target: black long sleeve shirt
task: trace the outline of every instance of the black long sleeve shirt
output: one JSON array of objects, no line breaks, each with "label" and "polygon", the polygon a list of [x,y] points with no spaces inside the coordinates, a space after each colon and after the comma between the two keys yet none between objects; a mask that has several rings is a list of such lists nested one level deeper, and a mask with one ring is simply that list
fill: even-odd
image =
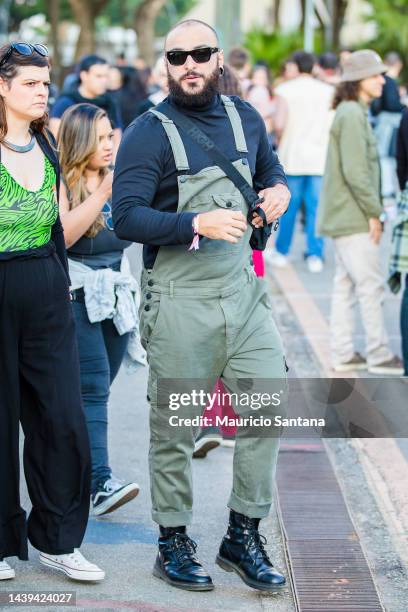
[{"label": "black long sleeve shirt", "polygon": [[[158,118],[148,111],[132,122],[125,132],[117,156],[114,176],[112,204],[114,227],[119,238],[144,244],[143,257],[146,269],[153,266],[159,247],[163,245],[189,244],[193,239],[192,220],[195,214],[188,212],[177,213],[178,195],[177,171],[169,140]],[[218,94],[208,106],[197,109],[178,108],[197,124],[231,161],[247,156],[253,179],[254,187],[257,191],[280,183],[287,184],[283,169],[268,140],[264,122],[256,110],[249,104],[237,97],[232,97],[241,118],[249,153],[241,154],[236,149],[232,129],[221,99]],[[194,174],[214,164],[206,152],[180,131],[190,166],[190,173]],[[167,105],[174,104],[170,96],[156,108],[165,114]]]},{"label": "black long sleeve shirt", "polygon": [[401,102],[398,88],[398,84],[396,80],[386,75],[385,76],[385,83],[383,88],[381,97],[374,100],[371,107],[372,113],[376,115],[383,111],[399,113],[405,108]]}]

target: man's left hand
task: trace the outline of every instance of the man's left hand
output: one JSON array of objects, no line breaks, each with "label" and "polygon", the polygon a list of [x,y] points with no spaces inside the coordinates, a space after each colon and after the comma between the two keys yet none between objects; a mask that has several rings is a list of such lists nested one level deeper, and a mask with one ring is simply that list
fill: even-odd
[{"label": "man's left hand", "polygon": [[[264,198],[264,202],[259,206],[264,210],[268,224],[280,218],[287,210],[291,196],[289,189],[284,184],[278,184],[273,187],[261,190],[258,195]],[[258,228],[262,227],[263,223],[259,215],[255,213],[253,216],[253,225]]]}]

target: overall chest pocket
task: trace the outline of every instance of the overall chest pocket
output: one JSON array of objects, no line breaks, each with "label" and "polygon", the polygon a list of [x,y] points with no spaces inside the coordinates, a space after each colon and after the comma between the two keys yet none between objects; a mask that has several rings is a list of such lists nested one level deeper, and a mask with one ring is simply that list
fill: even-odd
[{"label": "overall chest pocket", "polygon": [[243,208],[242,199],[240,195],[225,193],[227,194],[212,194],[195,196],[184,210],[189,210],[190,212],[199,213],[208,212],[212,210],[222,209],[229,210],[242,210]]},{"label": "overall chest pocket", "polygon": [[242,202],[242,197],[234,194],[224,194],[220,195],[212,195],[214,205],[213,208],[217,209],[217,207],[220,208],[237,211],[238,210],[242,210],[243,207]]},{"label": "overall chest pocket", "polygon": [[[236,243],[230,243],[224,240],[217,240],[201,237],[199,249],[193,253],[196,258],[221,257],[229,255],[233,255],[240,252],[242,248],[242,241],[246,240],[246,234]],[[228,210],[236,212],[243,211],[244,207],[241,196],[233,194],[212,194],[202,208],[200,206],[200,212],[205,212],[217,210]],[[198,210],[192,206],[192,211]]]}]

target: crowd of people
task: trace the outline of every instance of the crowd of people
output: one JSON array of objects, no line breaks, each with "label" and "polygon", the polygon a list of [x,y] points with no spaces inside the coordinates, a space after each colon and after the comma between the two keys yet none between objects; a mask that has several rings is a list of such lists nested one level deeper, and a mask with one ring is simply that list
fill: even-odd
[{"label": "crowd of people", "polygon": [[[334,371],[366,370],[377,375],[408,375],[408,280],[401,304],[402,360],[390,351],[383,311],[384,285],[379,246],[385,221],[394,223],[389,271],[389,286],[397,293],[408,270],[408,116],[406,92],[397,81],[403,62],[395,52],[382,59],[372,50],[314,55],[305,51],[294,52],[273,81],[267,63],[251,64],[247,50],[236,47],[224,58],[216,33],[209,25],[190,19],[173,28],[166,37],[164,54],[152,68],[109,62],[96,54],[83,57],[49,104],[50,68],[47,47],[25,43],[7,44],[0,49],[0,486],[0,579],[13,579],[16,573],[4,559],[11,556],[27,559],[27,538],[40,553],[40,562],[77,580],[103,580],[104,572],[79,552],[90,511],[96,516],[110,513],[137,497],[139,484],[120,480],[111,467],[108,450],[108,407],[110,388],[122,363],[148,363],[151,440],[149,455],[153,519],[161,528],[154,574],[174,586],[196,591],[213,589],[213,581],[196,556],[196,544],[186,533],[192,514],[191,456],[202,457],[220,442],[203,429],[185,431],[177,440],[163,436],[158,380],[184,377],[211,381],[209,389],[233,389],[237,379],[286,379],[287,366],[279,334],[273,322],[263,277],[265,265],[287,267],[295,234],[304,233],[306,267],[312,275],[324,269],[325,236],[333,240],[336,264],[332,296],[331,333]],[[236,572],[249,587],[276,592],[283,588],[286,580],[270,561],[257,527],[271,506],[278,445],[277,439],[247,437],[234,427],[222,432],[227,443],[234,446],[234,482],[229,503],[230,521],[216,560],[221,569]],[[28,522],[19,497],[19,421],[25,430],[24,466],[32,507]],[[143,244],[143,271],[140,286],[131,273],[125,249],[134,242]],[[359,301],[366,338],[365,358],[353,346],[353,304]],[[213,406],[213,413],[240,414],[239,405]],[[268,238],[279,219],[279,229],[262,255]]]}]

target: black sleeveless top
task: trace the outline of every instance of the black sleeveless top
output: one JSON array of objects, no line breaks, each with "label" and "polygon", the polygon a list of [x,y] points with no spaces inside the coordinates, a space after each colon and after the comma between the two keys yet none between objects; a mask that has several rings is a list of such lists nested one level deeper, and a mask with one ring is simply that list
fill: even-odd
[{"label": "black sleeveless top", "polygon": [[105,223],[105,227],[99,231],[95,237],[91,238],[83,236],[73,245],[68,250],[68,257],[73,260],[84,264],[94,269],[108,268],[109,267],[115,270],[119,270],[123,252],[133,242],[124,240],[118,238],[115,233],[110,227],[113,227],[112,216],[110,201],[108,200],[103,209]]},{"label": "black sleeveless top", "polygon": [[114,232],[104,227],[94,238],[89,238],[84,236],[77,241],[68,251],[69,258],[82,263],[94,269],[106,268],[108,267],[117,268],[120,263],[124,249],[131,245],[131,242],[119,239]]},{"label": "black sleeveless top", "polygon": [[82,263],[94,269],[97,269],[110,267],[116,269],[119,267],[124,249],[131,245],[131,242],[119,239],[114,232],[104,227],[94,238],[89,238],[84,236],[77,241],[68,251],[69,258]]}]

